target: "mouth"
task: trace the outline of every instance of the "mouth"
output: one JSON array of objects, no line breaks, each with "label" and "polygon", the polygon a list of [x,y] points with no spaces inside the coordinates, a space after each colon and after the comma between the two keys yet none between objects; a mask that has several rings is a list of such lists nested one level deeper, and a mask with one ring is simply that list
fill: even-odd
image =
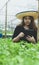
[{"label": "mouth", "polygon": [[29,23],[26,23],[26,25],[29,25]]}]

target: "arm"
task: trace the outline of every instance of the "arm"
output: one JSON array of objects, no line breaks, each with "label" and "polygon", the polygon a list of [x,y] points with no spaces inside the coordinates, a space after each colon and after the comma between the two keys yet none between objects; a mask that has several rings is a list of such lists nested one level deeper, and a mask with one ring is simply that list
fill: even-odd
[{"label": "arm", "polygon": [[20,31],[21,28],[20,27],[16,27],[16,29],[15,29],[13,37],[12,36],[13,42],[17,42],[21,39],[20,38],[24,36],[24,33]]},{"label": "arm", "polygon": [[19,28],[20,30],[19,26],[17,26],[14,31],[13,36],[12,34],[12,39],[14,39],[20,32]]},{"label": "arm", "polygon": [[29,35],[25,38],[29,41],[35,43],[37,42],[37,31],[33,30],[32,32],[32,29],[29,33]]},{"label": "arm", "polygon": [[17,35],[19,36],[16,36],[13,40],[14,42],[18,42],[20,39],[20,38],[24,37],[25,34],[22,32],[21,32]]},{"label": "arm", "polygon": [[35,39],[32,35],[32,37],[28,35],[26,38],[29,42],[36,43]]},{"label": "arm", "polygon": [[37,42],[37,31],[34,30],[32,33],[31,31],[32,37],[28,35],[26,38],[28,41],[35,43]]},{"label": "arm", "polygon": [[19,40],[18,34],[20,33],[20,27],[18,25],[15,29],[14,33],[12,37],[12,38],[14,42]]},{"label": "arm", "polygon": [[19,35],[17,36],[14,38],[13,37],[13,42],[18,42],[20,39]]},{"label": "arm", "polygon": [[36,43],[37,41],[37,31],[34,31],[34,36]]}]

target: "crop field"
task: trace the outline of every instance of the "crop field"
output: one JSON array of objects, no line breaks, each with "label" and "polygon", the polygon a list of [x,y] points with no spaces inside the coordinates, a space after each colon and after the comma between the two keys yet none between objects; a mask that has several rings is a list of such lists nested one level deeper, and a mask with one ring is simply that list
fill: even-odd
[{"label": "crop field", "polygon": [[7,39],[0,39],[0,65],[39,65],[39,40],[38,43],[34,44],[30,43],[28,43],[25,41],[21,41],[17,43],[11,42],[13,41],[9,38],[5,38]]}]

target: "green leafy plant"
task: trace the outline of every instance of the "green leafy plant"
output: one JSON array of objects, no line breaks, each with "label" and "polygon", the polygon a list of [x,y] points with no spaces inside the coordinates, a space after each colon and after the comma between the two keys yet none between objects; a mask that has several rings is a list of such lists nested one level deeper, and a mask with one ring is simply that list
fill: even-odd
[{"label": "green leafy plant", "polygon": [[5,38],[7,39],[0,39],[0,65],[39,65],[39,42],[36,44],[30,43],[30,44],[25,41],[21,41],[17,43],[12,42],[12,40],[10,39]]}]

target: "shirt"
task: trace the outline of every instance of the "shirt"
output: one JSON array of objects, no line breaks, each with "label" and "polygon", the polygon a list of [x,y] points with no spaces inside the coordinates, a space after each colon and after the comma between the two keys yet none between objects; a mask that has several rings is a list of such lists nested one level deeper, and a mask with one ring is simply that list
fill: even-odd
[{"label": "shirt", "polygon": [[26,29],[22,26],[17,26],[15,29],[14,33],[12,37],[12,39],[16,37],[20,32],[22,32],[26,35],[24,37],[20,38],[20,40],[24,40],[28,42],[29,42],[25,37],[29,35],[29,36],[33,36],[35,39],[37,43],[37,31],[36,31],[33,29],[27,29],[29,30]]}]

